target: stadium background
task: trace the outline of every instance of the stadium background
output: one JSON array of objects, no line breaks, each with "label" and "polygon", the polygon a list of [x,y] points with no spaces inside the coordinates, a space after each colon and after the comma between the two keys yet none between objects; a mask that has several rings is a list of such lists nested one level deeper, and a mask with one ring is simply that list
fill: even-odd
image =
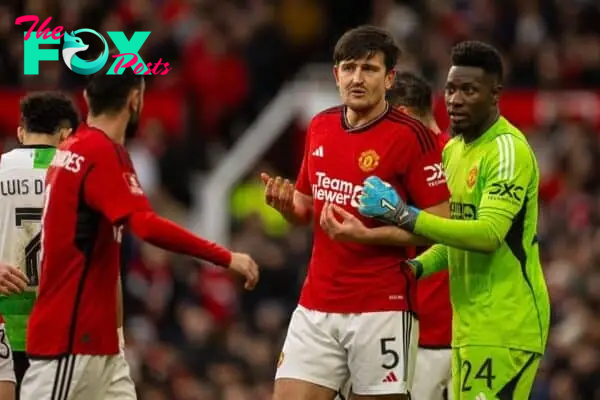
[{"label": "stadium background", "polygon": [[[69,31],[80,28],[152,32],[140,53],[145,62],[168,61],[173,69],[165,76],[149,77],[143,121],[138,138],[129,146],[143,185],[158,212],[218,241],[225,241],[238,250],[250,252],[262,266],[262,279],[256,291],[246,294],[227,273],[153,248],[128,237],[124,246],[127,354],[142,399],[269,400],[273,373],[288,317],[295,304],[310,250],[310,231],[289,227],[262,203],[262,188],[256,173],[266,169],[293,178],[301,155],[303,131],[310,116],[336,100],[329,71],[333,43],[347,29],[366,22],[388,27],[406,50],[400,68],[420,71],[439,89],[446,75],[450,46],[460,39],[475,38],[490,41],[502,49],[507,69],[503,112],[529,134],[542,170],[540,233],[543,262],[553,304],[553,319],[548,350],[539,373],[534,399],[600,399],[600,95],[600,5],[594,0],[344,0],[3,0],[0,4],[0,131],[4,136],[4,151],[15,145],[19,97],[30,89],[69,89],[79,101],[82,77],[69,71],[62,62],[41,62],[39,76],[23,76],[23,27],[14,26],[15,17],[28,14],[54,18],[48,27],[64,25]],[[445,126],[443,105],[438,103],[437,114]]]}]

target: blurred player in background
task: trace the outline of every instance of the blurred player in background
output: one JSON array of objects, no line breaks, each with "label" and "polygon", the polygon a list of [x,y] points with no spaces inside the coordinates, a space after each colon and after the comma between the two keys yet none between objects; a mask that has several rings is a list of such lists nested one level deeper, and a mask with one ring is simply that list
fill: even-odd
[{"label": "blurred player in background", "polygon": [[297,224],[315,224],[313,249],[309,268],[298,307],[293,314],[278,365],[274,393],[275,400],[331,400],[350,378],[354,399],[408,399],[413,376],[418,327],[414,314],[416,287],[415,277],[403,262],[411,253],[404,247],[430,243],[422,238],[406,235],[389,240],[388,236],[399,230],[367,219],[369,227],[381,226],[370,236],[347,237],[330,223],[336,214],[346,213],[358,219],[358,200],[363,179],[375,172],[387,177],[397,189],[419,206],[435,214],[448,215],[448,193],[443,176],[431,183],[426,167],[442,162],[436,136],[420,122],[389,106],[384,95],[393,83],[394,71],[400,52],[389,33],[379,28],[362,26],[345,33],[339,40],[334,49],[334,76],[344,105],[323,111],[313,118],[308,129],[303,160],[295,187],[285,180],[264,175],[266,202],[279,211],[289,222]]},{"label": "blurred player in background", "polygon": [[47,174],[42,235],[43,250],[39,294],[30,318],[27,335],[27,352],[31,364],[24,377],[21,394],[23,400],[52,399],[134,399],[136,395],[126,362],[119,352],[117,329],[117,285],[119,274],[119,252],[123,227],[127,226],[139,238],[161,248],[207,260],[238,272],[246,278],[246,289],[252,289],[258,280],[258,268],[252,259],[245,254],[235,253],[198,237],[154,213],[141,188],[124,144],[126,138],[134,134],[143,105],[144,81],[129,68],[120,75],[107,75],[109,64],[90,78],[85,91],[85,97],[90,111],[86,123],[59,147]]},{"label": "blurred player in background", "polygon": [[[419,280],[417,287],[417,296],[419,327],[419,348],[416,362],[415,377],[411,394],[413,400],[442,400],[444,392],[448,393],[448,398],[452,400],[451,369],[451,337],[452,313],[449,295],[448,270],[443,270]],[[407,72],[396,73],[394,85],[387,93],[387,98],[391,105],[421,121],[425,125],[438,135],[438,141],[441,151],[449,140],[449,136],[440,130],[433,115],[433,100],[431,87],[424,79],[413,73]],[[438,169],[434,168],[429,170],[432,177],[438,173]]]},{"label": "blurred player in background", "polygon": [[500,53],[485,43],[469,41],[455,45],[445,88],[445,99],[454,137],[444,149],[444,163],[451,193],[452,219],[445,219],[407,205],[389,184],[374,176],[367,178],[361,200],[360,213],[385,221],[406,231],[425,236],[438,243],[410,262],[417,276],[425,277],[449,266],[451,295],[453,310],[453,347],[452,351],[453,393],[455,399],[528,399],[539,363],[545,349],[549,326],[550,310],[548,293],[540,263],[537,233],[539,172],[535,156],[524,135],[500,114],[498,106],[503,68]]},{"label": "blurred player in background", "polygon": [[0,357],[0,399],[12,399],[18,396],[19,387],[29,364],[25,354],[25,346],[27,322],[35,301],[39,278],[39,267],[41,222],[44,192],[44,182],[47,169],[61,140],[65,139],[77,126],[79,122],[78,112],[70,99],[59,92],[42,92],[28,95],[20,103],[21,123],[18,129],[19,147],[2,155],[0,162],[0,225],[2,229],[0,244],[0,258],[2,262],[17,267],[13,270],[4,268],[13,273],[0,275],[0,286],[20,289],[7,297],[0,297],[0,312],[4,320],[6,336],[1,330]]}]

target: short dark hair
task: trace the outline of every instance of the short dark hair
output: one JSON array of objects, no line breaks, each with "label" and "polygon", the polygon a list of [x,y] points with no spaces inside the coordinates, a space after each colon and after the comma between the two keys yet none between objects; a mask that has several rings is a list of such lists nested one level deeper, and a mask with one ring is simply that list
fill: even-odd
[{"label": "short dark hair", "polygon": [[45,92],[36,92],[29,94],[20,100],[21,125],[29,133],[42,133],[51,135],[57,133],[61,129],[65,128],[70,129],[76,129],[79,123],[79,114],[74,104],[70,98],[63,93],[58,91],[49,91]]},{"label": "short dark hair", "polygon": [[95,115],[118,112],[125,106],[127,99],[132,90],[141,88],[143,80],[143,75],[136,75],[131,67],[126,68],[121,75],[115,74],[107,74],[115,60],[112,56],[118,54],[116,51],[111,51],[104,67],[99,71],[89,76],[85,89],[87,94],[90,114]]},{"label": "short dark hair", "polygon": [[401,50],[394,40],[391,34],[384,29],[369,25],[364,25],[348,31],[339,39],[335,46],[333,57],[334,64],[338,64],[343,61],[359,59],[365,57],[371,58],[376,52],[382,52],[384,56],[384,60],[386,71],[392,70],[395,66],[401,54]]},{"label": "short dark hair", "polygon": [[486,74],[493,75],[500,81],[503,79],[503,67],[501,55],[495,47],[486,43],[478,41],[464,41],[457,44],[453,47],[451,57],[453,66],[458,66],[475,67],[483,69]]},{"label": "short dark hair", "polygon": [[390,104],[395,107],[400,106],[404,106],[409,107],[421,116],[425,116],[431,114],[432,110],[432,89],[428,82],[417,74],[410,72],[401,72],[396,74],[393,86],[386,94],[387,99]]}]

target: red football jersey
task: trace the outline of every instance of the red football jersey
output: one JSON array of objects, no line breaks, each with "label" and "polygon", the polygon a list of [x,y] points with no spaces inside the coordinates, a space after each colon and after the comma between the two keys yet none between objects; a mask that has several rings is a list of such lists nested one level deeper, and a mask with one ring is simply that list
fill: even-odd
[{"label": "red football jersey", "polygon": [[416,284],[414,276],[403,262],[411,252],[406,248],[387,246],[374,246],[332,240],[319,226],[320,213],[325,202],[334,203],[357,216],[370,228],[381,224],[373,219],[363,218],[357,211],[363,180],[374,174],[391,184],[406,201],[420,208],[427,208],[448,200],[449,196],[444,175],[441,171],[441,153],[434,133],[416,120],[390,107],[381,116],[364,126],[352,129],[345,120],[345,107],[335,107],[319,114],[312,120],[307,133],[304,157],[297,181],[297,190],[313,198],[315,231],[311,260],[299,303],[304,307],[324,312],[353,313],[398,310],[414,310],[416,303]]},{"label": "red football jersey", "polygon": [[109,355],[119,353],[117,333],[117,281],[119,272],[122,225],[128,215],[136,211],[150,210],[150,206],[140,187],[128,154],[123,146],[113,143],[105,133],[97,129],[82,125],[77,132],[60,146],[47,173],[45,205],[42,226],[42,251],[41,274],[38,296],[29,321],[27,333],[27,352],[30,357],[56,357],[68,354]]},{"label": "red football jersey", "polygon": [[[448,269],[419,280],[417,288],[417,297],[419,324],[419,346],[429,348],[449,348],[451,344],[451,336],[452,314],[449,292],[449,280]],[[448,135],[441,132],[438,136],[438,141],[441,151],[449,139]]]}]

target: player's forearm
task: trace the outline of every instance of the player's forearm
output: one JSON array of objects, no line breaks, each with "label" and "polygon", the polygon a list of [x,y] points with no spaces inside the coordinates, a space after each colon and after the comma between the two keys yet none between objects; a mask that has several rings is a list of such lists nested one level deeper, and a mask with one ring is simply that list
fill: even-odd
[{"label": "player's forearm", "polygon": [[490,212],[482,212],[477,220],[454,220],[443,218],[423,212],[418,215],[414,231],[415,233],[426,237],[438,243],[444,244],[448,246],[470,251],[491,252],[496,250],[502,243],[511,225],[511,220],[505,216]]},{"label": "player's forearm", "polygon": [[221,266],[228,267],[231,262],[231,252],[225,248],[207,240],[198,237],[185,229],[170,221],[161,217],[150,211],[134,213],[127,219],[132,232],[141,239],[149,243],[166,250],[187,255],[206,260]]},{"label": "player's forearm", "polygon": [[312,199],[305,195],[297,193],[295,195],[293,204],[294,204],[293,210],[283,213],[282,214],[289,223],[293,225],[307,225],[311,222],[313,218],[313,214]]},{"label": "player's forearm", "polygon": [[375,228],[369,229],[365,237],[365,243],[375,245],[398,246],[404,247],[409,246],[424,246],[432,244],[433,241],[425,237],[416,235],[395,226],[383,226]]},{"label": "player's forearm", "polygon": [[292,225],[305,225],[309,224],[312,219],[312,210],[302,207],[295,207],[294,211],[287,212],[282,214],[285,219]]},{"label": "player's forearm", "polygon": [[448,267],[448,246],[441,244],[436,244],[431,247],[413,260],[420,264],[420,271],[418,271],[419,278],[422,278],[443,270]]},{"label": "player's forearm", "polygon": [[[435,243],[433,240],[410,232],[395,226],[384,226],[371,229],[367,231],[365,243],[379,245],[402,246],[427,246]],[[449,203],[447,201],[428,208],[424,210],[425,212],[442,217],[450,217],[450,212]]]}]

